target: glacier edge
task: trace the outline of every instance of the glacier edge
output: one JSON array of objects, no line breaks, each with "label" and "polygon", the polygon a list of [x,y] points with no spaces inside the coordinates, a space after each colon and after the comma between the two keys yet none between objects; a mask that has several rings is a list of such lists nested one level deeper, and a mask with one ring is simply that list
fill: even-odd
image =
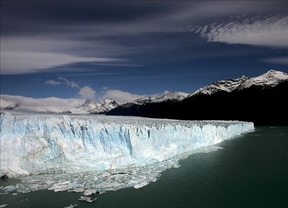
[{"label": "glacier edge", "polygon": [[66,173],[70,173],[90,171],[98,171],[143,166],[163,161],[184,153],[203,147],[212,145],[254,129],[254,125],[252,122],[230,121],[184,121],[161,119],[152,119],[132,117],[82,116],[50,115],[13,115],[6,113],[1,115],[0,125],[1,123],[1,165],[0,174],[7,174],[13,177],[32,174]]}]

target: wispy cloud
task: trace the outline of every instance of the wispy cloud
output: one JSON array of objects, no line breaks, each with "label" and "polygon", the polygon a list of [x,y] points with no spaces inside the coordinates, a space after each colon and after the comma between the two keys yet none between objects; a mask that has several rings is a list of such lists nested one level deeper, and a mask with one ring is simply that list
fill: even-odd
[{"label": "wispy cloud", "polygon": [[246,19],[240,22],[235,21],[229,23],[216,25],[214,24],[198,28],[195,33],[206,39],[211,42],[222,42],[230,44],[242,44],[263,46],[272,47],[288,47],[288,16],[280,16],[282,17],[274,16],[276,17]]},{"label": "wispy cloud", "polygon": [[58,80],[60,81],[53,80],[49,80],[45,82],[45,84],[54,86],[59,85],[66,85],[66,87],[75,88],[79,88],[79,87],[78,83],[75,82],[62,77],[58,77]]},{"label": "wispy cloud", "polygon": [[42,71],[40,70],[66,65],[82,62],[109,62],[118,61],[118,59],[102,58],[88,58],[71,55],[67,54],[63,54],[47,52],[33,52],[25,51],[27,52],[11,51],[7,51],[3,50],[5,51],[1,51],[1,74],[17,74],[38,73]]},{"label": "wispy cloud", "polygon": [[62,77],[60,77],[57,79],[64,81],[64,83],[65,83],[67,87],[75,88],[79,88],[79,85],[75,82],[68,80]]},{"label": "wispy cloud", "polygon": [[43,79],[39,78],[33,78],[32,80],[36,82],[39,82]]},{"label": "wispy cloud", "polygon": [[2,99],[11,101],[19,104],[20,106],[25,107],[68,107],[77,107],[83,104],[85,100],[81,99],[76,99],[72,98],[68,99],[64,99],[55,97],[41,98],[33,98],[21,96],[17,96],[2,94],[1,97]]},{"label": "wispy cloud", "polygon": [[[201,25],[197,34],[212,42],[222,42],[232,44],[244,44],[277,47],[288,47],[287,34],[287,17],[248,19],[254,16],[270,14],[287,14],[287,3],[282,1],[186,1],[181,3],[172,1],[168,2],[156,1],[94,2],[75,2],[71,5],[61,1],[52,4],[48,2],[19,2],[11,4],[7,1],[0,5],[6,8],[1,10],[1,74],[22,74],[48,72],[52,68],[80,63],[94,63],[96,67],[144,67],[152,63],[167,63],[167,57],[165,52],[174,50],[175,57],[170,55],[171,61],[176,60],[177,54],[187,56],[187,46],[191,43],[179,38],[178,31],[190,24],[196,30],[196,25]],[[236,16],[246,17],[244,21],[236,21]],[[233,17],[235,22],[226,23]],[[60,70],[73,70],[67,67]],[[163,53],[163,60],[159,51]],[[82,72],[86,69],[78,69]]]},{"label": "wispy cloud", "polygon": [[91,65],[101,66],[105,66],[118,67],[134,67],[132,68],[139,67],[143,67],[143,65],[139,64],[122,63],[92,63]]},{"label": "wispy cloud", "polygon": [[56,85],[60,85],[61,83],[57,81],[53,80],[50,80],[45,82],[47,83],[45,84],[55,86]]},{"label": "wispy cloud", "polygon": [[279,64],[288,65],[288,57],[272,57],[274,58],[269,58],[261,60],[263,62],[271,63],[275,64]]}]

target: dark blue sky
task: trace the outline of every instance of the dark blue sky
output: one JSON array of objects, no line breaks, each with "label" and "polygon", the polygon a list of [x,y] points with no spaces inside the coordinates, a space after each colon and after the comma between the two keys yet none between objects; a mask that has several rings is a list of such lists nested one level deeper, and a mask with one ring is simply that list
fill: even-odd
[{"label": "dark blue sky", "polygon": [[243,75],[250,77],[257,76],[264,73],[270,69],[275,69],[288,73],[288,1],[146,1],[100,1],[96,2],[88,1],[1,1],[1,94],[19,95],[36,98],[54,97],[65,98],[87,98],[98,100],[107,97],[129,101],[140,96],[147,95],[160,94],[166,91],[179,91],[191,93],[197,89],[220,79],[237,78]]}]

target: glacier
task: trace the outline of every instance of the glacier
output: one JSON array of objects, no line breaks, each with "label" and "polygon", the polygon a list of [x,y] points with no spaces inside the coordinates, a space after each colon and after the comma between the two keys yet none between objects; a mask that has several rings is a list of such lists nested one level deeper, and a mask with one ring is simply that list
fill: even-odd
[{"label": "glacier", "polygon": [[6,174],[10,177],[18,177],[27,175],[75,173],[98,171],[110,171],[138,167],[142,167],[165,161],[182,154],[205,147],[213,145],[254,129],[254,124],[251,122],[233,121],[185,121],[162,119],[154,119],[134,117],[127,117],[84,115],[49,115],[45,114],[17,115],[12,115],[8,112],[1,115],[1,164],[0,175]]}]

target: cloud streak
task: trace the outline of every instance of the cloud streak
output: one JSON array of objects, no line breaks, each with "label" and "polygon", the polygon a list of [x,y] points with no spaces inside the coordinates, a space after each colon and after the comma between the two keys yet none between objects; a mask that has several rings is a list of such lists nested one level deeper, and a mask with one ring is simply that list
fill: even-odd
[{"label": "cloud streak", "polygon": [[79,88],[79,87],[78,83],[74,82],[62,77],[58,77],[58,80],[60,81],[50,80],[46,81],[45,84],[54,86],[59,85],[66,85],[66,87],[75,88]]},{"label": "cloud streak", "polygon": [[42,71],[45,72],[50,69],[56,67],[83,62],[113,62],[118,61],[118,59],[104,58],[88,58],[71,55],[67,54],[63,54],[48,52],[33,52],[5,51],[1,52],[1,74],[19,74],[38,73]]},{"label": "cloud streak", "polygon": [[231,44],[239,44],[256,45],[261,46],[287,48],[288,46],[288,15],[283,17],[272,17],[264,19],[246,19],[241,22],[230,22],[225,24],[205,26],[198,29],[195,33],[206,39],[210,42],[221,42]]},{"label": "cloud streak", "polygon": [[61,107],[68,107],[66,108],[73,107],[78,107],[84,103],[86,101],[83,99],[72,99],[74,98],[66,99],[54,97],[42,98],[35,98],[20,96],[15,96],[3,94],[1,94],[1,99],[8,100],[16,103],[23,107],[56,107],[54,106]]},{"label": "cloud streak", "polygon": [[57,79],[64,81],[64,82],[67,87],[75,88],[79,88],[79,85],[75,82],[68,80],[62,77],[60,77]]},{"label": "cloud streak", "polygon": [[[269,11],[273,12],[278,11],[282,4],[267,2],[249,2],[249,7],[246,2],[209,1],[199,2],[156,2],[93,2],[88,2],[75,2],[71,3],[65,2],[22,2],[14,3],[4,2],[1,11],[1,74],[22,74],[48,72],[51,68],[78,63],[92,62],[106,66],[129,66],[133,67],[142,66],[144,62],[141,57],[147,53],[157,53],[157,49],[171,44],[171,40],[160,42],[164,34],[175,33],[189,22],[193,25],[214,20],[219,18],[228,17],[232,15],[253,14],[260,14]],[[205,32],[205,37],[212,42],[218,42],[276,46],[288,41],[284,38],[287,32],[284,28],[284,23],[287,19],[280,19],[276,21],[260,21],[249,24],[241,23],[219,25]],[[135,59],[141,60],[130,65],[124,61]],[[257,31],[253,30],[260,26]]]},{"label": "cloud streak", "polygon": [[54,86],[62,84],[58,81],[53,80],[49,80],[45,82],[47,85],[51,85]]},{"label": "cloud streak", "polygon": [[288,65],[288,57],[272,57],[274,58],[269,58],[261,60],[263,62],[269,63],[278,64]]}]

